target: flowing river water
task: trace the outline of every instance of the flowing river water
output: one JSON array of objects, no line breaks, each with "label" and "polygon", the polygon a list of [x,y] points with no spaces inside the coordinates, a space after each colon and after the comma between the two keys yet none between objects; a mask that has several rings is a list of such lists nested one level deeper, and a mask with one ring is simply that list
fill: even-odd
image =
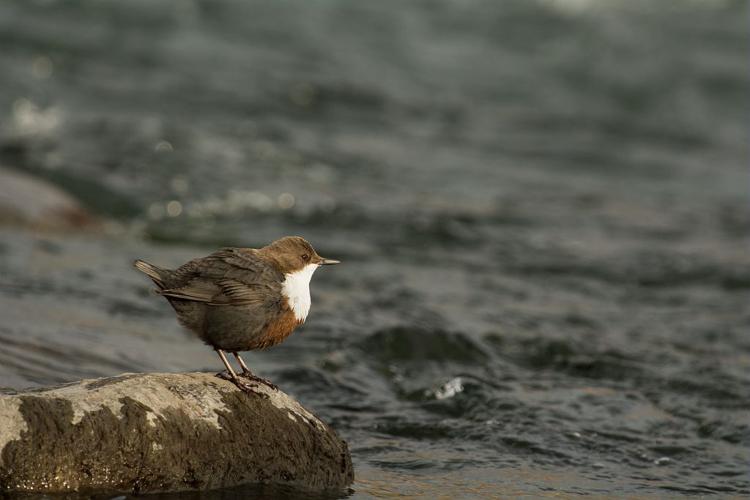
[{"label": "flowing river water", "polygon": [[[151,294],[149,282],[129,266],[134,257],[170,267],[223,246],[261,246],[285,234],[300,234],[342,265],[317,271],[312,283],[313,306],[307,323],[281,346],[245,357],[250,365],[316,412],[349,442],[356,469],[352,498],[401,495],[429,498],[614,495],[660,498],[683,494],[734,496],[750,495],[750,292],[748,136],[748,7],[742,1],[382,1],[42,1],[0,2],[0,163],[66,188],[107,224],[100,232],[39,232],[8,225],[0,229],[0,386],[15,389],[133,371],[220,370],[214,352],[181,330],[165,301]],[[246,488],[208,494],[161,495],[168,499],[284,497],[289,491]]]}]

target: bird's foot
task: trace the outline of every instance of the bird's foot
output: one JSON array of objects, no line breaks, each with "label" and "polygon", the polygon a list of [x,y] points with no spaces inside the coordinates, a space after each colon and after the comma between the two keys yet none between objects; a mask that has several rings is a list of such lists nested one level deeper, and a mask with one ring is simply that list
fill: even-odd
[{"label": "bird's foot", "polygon": [[231,382],[235,384],[239,389],[245,392],[255,392],[254,389],[257,388],[257,383],[255,384],[241,380],[237,377],[232,377],[232,375],[226,370],[216,374],[217,377]]},{"label": "bird's foot", "polygon": [[260,377],[256,375],[249,371],[243,371],[239,376],[247,379],[253,382],[263,384],[272,389],[278,391],[278,387],[274,384],[268,380]]}]

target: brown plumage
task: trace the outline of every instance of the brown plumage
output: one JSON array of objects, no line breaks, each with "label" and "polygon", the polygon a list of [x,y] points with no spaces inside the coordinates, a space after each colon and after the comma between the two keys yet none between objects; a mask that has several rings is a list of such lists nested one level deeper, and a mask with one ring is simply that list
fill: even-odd
[{"label": "brown plumage", "polygon": [[279,344],[295,330],[305,319],[310,306],[309,281],[315,269],[322,265],[335,264],[339,261],[321,258],[309,243],[300,237],[285,237],[261,249],[239,248],[224,248],[204,257],[192,260],[173,270],[164,269],[140,260],[134,262],[135,267],[148,276],[157,286],[156,292],[166,298],[175,311],[179,322],[216,350],[226,367],[230,378],[239,385],[243,385],[226,359],[224,351],[232,352],[242,367],[243,375],[258,381],[239,355],[238,351],[261,349]]}]

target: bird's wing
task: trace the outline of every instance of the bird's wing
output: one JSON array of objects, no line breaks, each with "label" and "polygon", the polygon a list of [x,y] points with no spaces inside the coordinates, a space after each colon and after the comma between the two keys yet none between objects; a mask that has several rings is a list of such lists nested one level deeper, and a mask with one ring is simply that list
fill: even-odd
[{"label": "bird's wing", "polygon": [[175,271],[174,286],[159,291],[160,294],[168,297],[205,303],[211,305],[243,305],[264,303],[278,299],[284,278],[283,274],[270,264],[256,255],[252,250],[225,248],[206,257],[188,262]]},{"label": "bird's wing", "polygon": [[218,294],[220,294],[220,289],[211,283],[196,278],[185,285],[180,287],[158,290],[156,292],[161,295],[172,298],[200,302],[211,303]]}]

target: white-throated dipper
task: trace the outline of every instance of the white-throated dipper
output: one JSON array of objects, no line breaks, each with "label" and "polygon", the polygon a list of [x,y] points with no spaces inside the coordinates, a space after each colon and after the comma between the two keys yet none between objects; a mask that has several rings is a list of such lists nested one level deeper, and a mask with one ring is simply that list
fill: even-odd
[{"label": "white-throated dipper", "polygon": [[226,368],[229,378],[241,388],[249,387],[238,378],[224,352],[231,352],[236,358],[245,377],[274,386],[253,374],[239,355],[239,351],[255,350],[277,345],[289,336],[307,317],[311,303],[309,283],[314,272],[319,266],[336,264],[340,261],[320,257],[309,243],[301,237],[292,236],[282,238],[260,249],[244,248],[224,248],[204,257],[189,261],[175,270],[164,269],[140,260],[133,262],[136,268],[150,277],[157,286],[157,293],[165,297],[176,312],[179,322],[216,350]]}]

